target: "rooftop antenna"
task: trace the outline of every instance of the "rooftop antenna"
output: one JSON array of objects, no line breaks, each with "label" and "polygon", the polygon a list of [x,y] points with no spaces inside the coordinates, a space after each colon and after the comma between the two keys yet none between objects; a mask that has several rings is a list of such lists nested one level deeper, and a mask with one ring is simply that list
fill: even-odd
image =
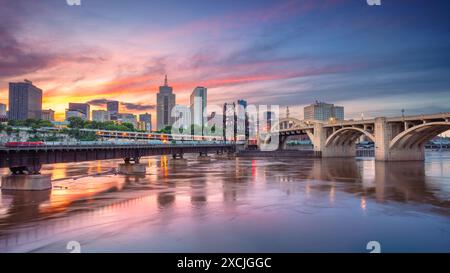
[{"label": "rooftop antenna", "polygon": [[165,76],[164,86],[168,86],[167,73]]}]

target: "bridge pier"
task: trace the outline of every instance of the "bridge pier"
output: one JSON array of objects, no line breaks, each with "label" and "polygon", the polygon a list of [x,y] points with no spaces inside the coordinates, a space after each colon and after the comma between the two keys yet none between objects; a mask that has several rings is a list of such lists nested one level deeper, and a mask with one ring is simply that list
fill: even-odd
[{"label": "bridge pier", "polygon": [[144,164],[139,163],[140,159],[141,158],[137,157],[135,158],[126,158],[124,159],[124,163],[119,164],[118,168],[118,172],[122,174],[128,175],[139,174],[145,174],[146,172],[146,165]]},{"label": "bridge pier", "polygon": [[11,174],[6,175],[2,176],[1,181],[1,190],[28,190],[32,191],[39,190],[47,190],[52,188],[51,179],[51,175],[42,175],[40,172],[42,165],[37,157],[28,158],[24,166],[11,166],[9,167]]},{"label": "bridge pier", "polygon": [[205,161],[210,161],[211,159],[210,155],[209,157],[207,153],[208,152],[200,152],[197,158],[198,160]]},{"label": "bridge pier", "polygon": [[172,153],[172,158],[175,159],[183,159],[184,157],[184,153],[174,153],[173,155]]},{"label": "bridge pier", "polygon": [[412,145],[408,147],[398,148],[394,148],[390,147],[391,140],[403,130],[403,126],[390,123],[389,124],[384,116],[379,118],[375,118],[375,159],[378,161],[423,161],[425,158],[425,150],[423,146],[419,145]]},{"label": "bridge pier", "polygon": [[51,179],[51,175],[33,174],[11,174],[2,176],[1,187],[2,190],[22,190],[31,191],[48,190],[52,188]]}]

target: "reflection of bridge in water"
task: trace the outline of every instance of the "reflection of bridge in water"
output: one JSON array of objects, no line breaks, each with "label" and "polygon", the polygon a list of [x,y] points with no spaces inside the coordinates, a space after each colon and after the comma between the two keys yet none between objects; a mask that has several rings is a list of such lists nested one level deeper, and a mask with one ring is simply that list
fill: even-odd
[{"label": "reflection of bridge in water", "polygon": [[273,134],[279,134],[280,147],[285,147],[290,136],[299,135],[307,135],[310,139],[314,147],[314,151],[322,157],[354,157],[356,153],[356,141],[362,136],[364,136],[375,144],[375,158],[379,161],[405,161],[424,160],[424,154],[425,144],[434,137],[450,129],[450,113],[435,114],[415,116],[393,117],[389,118],[383,117],[372,119],[353,121],[333,121],[327,122],[307,121],[303,121],[293,118],[289,118],[281,119],[272,129]]},{"label": "reflection of bridge in water", "polygon": [[[283,160],[264,165],[265,160],[251,160],[239,158],[228,162],[229,166],[221,171],[210,170],[190,177],[187,169],[203,167],[207,168],[208,164],[201,162],[189,166],[169,165],[166,159],[160,160],[156,177],[146,176],[135,176],[105,177],[118,180],[85,196],[78,196],[69,202],[62,202],[60,206],[52,207],[50,201],[51,191],[33,192],[2,192],[2,200],[10,200],[6,218],[0,218],[1,231],[0,236],[0,250],[9,251],[28,243],[43,240],[52,240],[53,235],[67,232],[68,234],[102,219],[101,224],[106,226],[114,224],[109,217],[119,211],[128,212],[121,216],[127,221],[130,214],[129,210],[140,203],[149,206],[149,214],[165,211],[157,216],[163,223],[170,224],[172,211],[180,201],[185,207],[184,200],[189,200],[196,217],[204,217],[202,210],[206,210],[210,201],[208,196],[219,196],[208,185],[214,176],[221,185],[222,200],[227,210],[233,210],[235,205],[247,199],[257,175],[264,175],[269,185],[290,194],[301,192],[311,195],[325,193],[333,199],[338,191],[360,196],[362,204],[371,199],[377,202],[409,202],[432,205],[428,208],[434,213],[448,215],[450,204],[447,200],[441,200],[430,182],[433,178],[427,176],[424,165],[420,163],[357,161],[350,159],[307,159],[297,163],[284,164]],[[181,174],[173,173],[175,169],[183,173],[183,180],[174,183],[170,182]],[[111,196],[122,196],[118,200]],[[33,226],[26,225],[33,222]]]}]

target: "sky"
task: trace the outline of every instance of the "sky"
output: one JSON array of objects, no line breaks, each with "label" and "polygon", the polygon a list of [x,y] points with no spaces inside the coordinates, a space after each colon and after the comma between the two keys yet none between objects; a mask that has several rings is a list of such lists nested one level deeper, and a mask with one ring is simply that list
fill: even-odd
[{"label": "sky", "polygon": [[43,108],[55,110],[57,119],[62,120],[69,102],[91,102],[91,109],[102,109],[106,100],[118,100],[123,102],[121,111],[138,114],[148,112],[153,113],[153,124],[156,120],[155,108],[157,87],[163,84],[165,73],[177,97],[177,104],[189,104],[189,95],[196,86],[208,87],[208,104],[221,104],[245,98],[249,104],[277,104],[283,109],[289,105],[291,116],[303,118],[303,106],[318,100],[345,106],[345,118],[388,116],[399,116],[404,108],[406,115],[442,112],[450,112],[450,0],[381,0],[381,6],[369,6],[365,0],[290,0],[286,1],[252,0],[239,1],[203,0],[176,1],[128,0],[81,0],[81,6],[68,6],[65,0],[0,0],[0,103],[8,103],[8,83],[28,79],[44,91]]}]

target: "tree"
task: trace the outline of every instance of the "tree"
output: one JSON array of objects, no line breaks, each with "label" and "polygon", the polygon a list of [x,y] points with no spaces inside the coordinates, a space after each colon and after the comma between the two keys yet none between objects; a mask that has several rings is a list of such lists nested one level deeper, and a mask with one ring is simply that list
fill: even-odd
[{"label": "tree", "polygon": [[68,127],[71,128],[81,129],[85,127],[86,123],[85,122],[82,118],[78,117],[71,117],[69,118],[68,119],[69,123]]},{"label": "tree", "polygon": [[159,131],[162,133],[170,134],[172,130],[172,126],[166,126],[166,127]]}]

